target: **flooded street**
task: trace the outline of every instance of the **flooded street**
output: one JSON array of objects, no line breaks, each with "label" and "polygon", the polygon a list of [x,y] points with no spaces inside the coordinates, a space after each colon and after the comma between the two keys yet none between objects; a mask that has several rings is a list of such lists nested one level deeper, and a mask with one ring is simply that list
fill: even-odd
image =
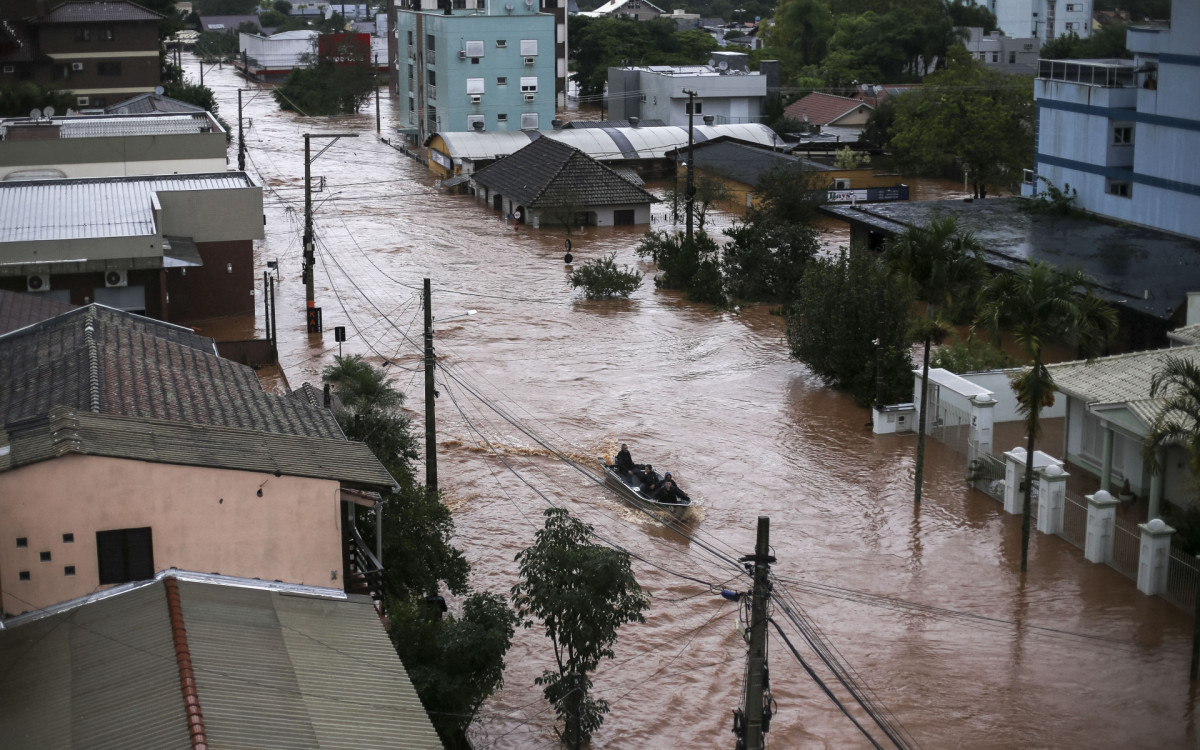
[{"label": "flooded street", "polygon": [[[423,166],[376,139],[373,103],[356,117],[310,119],[279,111],[269,93],[246,94],[248,168],[266,187],[267,237],[257,250],[258,274],[277,260],[280,363],[291,386],[317,381],[338,350],[332,328],[347,326],[345,351],[387,363],[420,429],[423,397],[420,361],[422,279],[431,278],[439,363],[439,475],[476,588],[506,593],[516,579],[515,555],[531,542],[549,501],[594,525],[600,538],[631,551],[638,580],[653,596],[646,624],[623,627],[613,658],[594,675],[596,695],[612,705],[592,748],[732,748],[731,711],[741,703],[746,648],[737,629],[739,607],[717,595],[722,587],[745,591],[751,583],[736,561],[753,551],[758,516],[770,516],[777,599],[792,603],[918,745],[928,748],[1177,748],[1197,746],[1194,688],[1187,681],[1192,618],[1159,599],[1138,594],[1132,582],[1058,538],[1034,534],[1027,577],[1019,576],[1020,520],[964,483],[964,457],[930,440],[923,504],[915,511],[911,500],[914,436],[872,436],[869,413],[789,359],[781,319],[762,306],[721,312],[654,288],[650,268],[633,251],[645,227],[588,229],[571,237],[577,262],[611,253],[648,275],[630,300],[589,302],[567,285],[562,231],[514,229],[471,197],[445,195]],[[550,643],[536,628],[519,631],[508,657],[504,688],[485,704],[471,735],[476,748],[557,748],[553,713],[532,680],[554,664]],[[871,745],[812,681],[772,628],[769,681],[778,708],[766,741],[777,748],[857,748]],[[638,514],[592,481],[596,455],[613,455],[624,440],[635,458],[672,471],[703,506],[697,519],[676,531]],[[313,163],[317,247],[316,294],[327,333],[306,336],[301,268],[303,137],[305,133],[359,133],[339,141]],[[226,121],[237,130],[237,77],[229,67],[205,72]],[[771,614],[797,649],[842,700],[849,700],[779,605]],[[914,193],[920,199],[954,194],[954,186],[931,184]],[[392,101],[384,94],[382,135],[392,138]],[[654,228],[665,228],[666,206],[659,204]],[[850,704],[851,715],[866,724],[866,714]],[[265,335],[260,311],[254,334]]]}]

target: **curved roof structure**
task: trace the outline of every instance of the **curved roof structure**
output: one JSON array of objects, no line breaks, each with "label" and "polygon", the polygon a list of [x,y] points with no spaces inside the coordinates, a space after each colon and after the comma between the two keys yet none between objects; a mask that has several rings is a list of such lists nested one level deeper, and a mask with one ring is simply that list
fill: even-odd
[{"label": "curved roof structure", "polygon": [[[567,129],[547,131],[459,132],[438,132],[430,142],[431,147],[443,152],[459,165],[464,160],[479,161],[496,159],[516,152],[538,137],[548,137],[565,143],[600,161],[616,161],[662,159],[665,153],[688,144],[688,128],[666,125],[662,127],[627,127]],[[766,146],[783,145],[783,140],[764,124],[732,124],[728,125],[698,125],[694,127],[694,142],[699,143],[722,136]]]}]

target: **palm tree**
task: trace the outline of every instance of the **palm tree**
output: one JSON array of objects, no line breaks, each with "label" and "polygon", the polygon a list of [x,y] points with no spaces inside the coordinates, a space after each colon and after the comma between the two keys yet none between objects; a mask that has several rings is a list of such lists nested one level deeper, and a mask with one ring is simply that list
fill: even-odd
[{"label": "palm tree", "polygon": [[1168,445],[1180,445],[1187,449],[1191,456],[1191,465],[1194,472],[1200,473],[1200,367],[1195,360],[1169,354],[1164,360],[1162,368],[1152,376],[1150,387],[1150,398],[1164,397],[1163,406],[1151,426],[1144,452],[1154,471],[1162,471],[1162,463],[1159,458],[1160,449]]},{"label": "palm tree", "polygon": [[926,316],[914,326],[914,337],[923,339],[924,346],[915,475],[914,503],[921,502],[927,413],[930,353],[933,343],[940,343],[948,333],[950,321],[939,314],[945,312],[953,312],[956,302],[963,298],[963,292],[973,291],[986,272],[982,257],[983,250],[971,233],[959,230],[954,218],[934,218],[925,226],[912,226],[885,247],[884,259],[892,271],[906,279],[914,288],[917,298],[927,303]]},{"label": "palm tree", "polygon": [[977,321],[998,337],[1003,332],[1009,332],[1031,363],[1031,368],[1013,379],[1012,387],[1017,396],[1021,412],[1026,415],[1027,445],[1023,503],[1021,567],[1022,574],[1027,568],[1035,446],[1040,431],[1039,420],[1041,408],[1053,404],[1056,385],[1043,360],[1044,347],[1055,342],[1076,346],[1080,354],[1090,360],[1098,354],[1117,329],[1116,311],[1104,301],[1094,295],[1090,279],[1081,270],[1063,271],[1048,263],[1030,261],[1028,269],[1020,273],[1006,273],[995,276],[987,283],[980,294]]}]

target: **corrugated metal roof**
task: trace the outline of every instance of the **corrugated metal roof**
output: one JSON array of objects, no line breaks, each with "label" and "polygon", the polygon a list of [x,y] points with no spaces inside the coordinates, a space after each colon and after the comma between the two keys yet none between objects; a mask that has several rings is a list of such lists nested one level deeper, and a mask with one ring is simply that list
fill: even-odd
[{"label": "corrugated metal roof", "polygon": [[123,115],[134,114],[146,114],[160,112],[176,113],[181,112],[204,112],[204,108],[182,101],[153,93],[145,93],[106,107],[105,113],[118,113]]},{"label": "corrugated metal roof", "polygon": [[[442,132],[436,133],[450,151],[449,156],[456,161],[467,159],[478,161],[487,160],[514,153],[537,136],[552,138],[572,146],[599,161],[661,159],[667,151],[688,144],[688,128],[673,126],[660,127],[596,128],[566,129],[550,131],[462,132]],[[725,136],[748,142],[771,146],[783,143],[781,139],[767,126],[760,124],[729,124],[731,125],[694,126],[694,140],[699,143],[714,138]]]},{"label": "corrugated metal roof", "polygon": [[156,236],[153,210],[157,192],[230,189],[256,187],[247,174],[240,172],[183,175],[0,182],[0,243],[114,237]]},{"label": "corrugated metal roof", "polygon": [[10,748],[66,749],[84,747],[100,750],[191,750],[163,585],[139,587],[120,596],[75,608],[0,631],[0,703],[0,746]]},{"label": "corrugated metal roof", "polygon": [[364,749],[389,748],[423,750],[442,746],[368,598],[360,597],[339,600],[216,586],[180,581],[179,588],[189,646],[196,670],[196,685],[211,747]]},{"label": "corrugated metal roof", "polygon": [[69,23],[119,21],[158,21],[166,16],[131,2],[120,0],[104,2],[89,1],[83,2],[68,2],[53,8],[41,22],[52,23]]},{"label": "corrugated metal roof", "polygon": [[144,114],[64,117],[51,118],[49,122],[43,120],[35,125],[27,118],[16,118],[0,121],[0,139],[7,137],[10,129],[34,127],[58,126],[59,139],[80,138],[190,134],[205,132],[224,132],[218,123],[202,111],[185,113],[159,112]]}]

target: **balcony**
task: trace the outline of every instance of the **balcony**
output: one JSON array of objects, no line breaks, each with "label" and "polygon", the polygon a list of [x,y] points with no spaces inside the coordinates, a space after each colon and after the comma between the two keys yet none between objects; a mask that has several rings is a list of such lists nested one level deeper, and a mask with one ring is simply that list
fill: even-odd
[{"label": "balcony", "polygon": [[1137,88],[1136,68],[1133,61],[1098,61],[1054,60],[1040,59],[1038,79],[1042,80],[1059,81],[1108,88]]},{"label": "balcony", "polygon": [[427,84],[425,88],[426,98],[430,100],[434,100],[437,99],[437,89],[436,85],[432,84]]},{"label": "balcony", "polygon": [[382,600],[383,592],[383,568],[380,562],[368,547],[356,528],[351,525],[349,537],[346,542],[344,561],[345,592],[369,595],[377,602]]},{"label": "balcony", "polygon": [[429,64],[436,64],[436,50],[432,49],[425,49],[425,62]]}]

